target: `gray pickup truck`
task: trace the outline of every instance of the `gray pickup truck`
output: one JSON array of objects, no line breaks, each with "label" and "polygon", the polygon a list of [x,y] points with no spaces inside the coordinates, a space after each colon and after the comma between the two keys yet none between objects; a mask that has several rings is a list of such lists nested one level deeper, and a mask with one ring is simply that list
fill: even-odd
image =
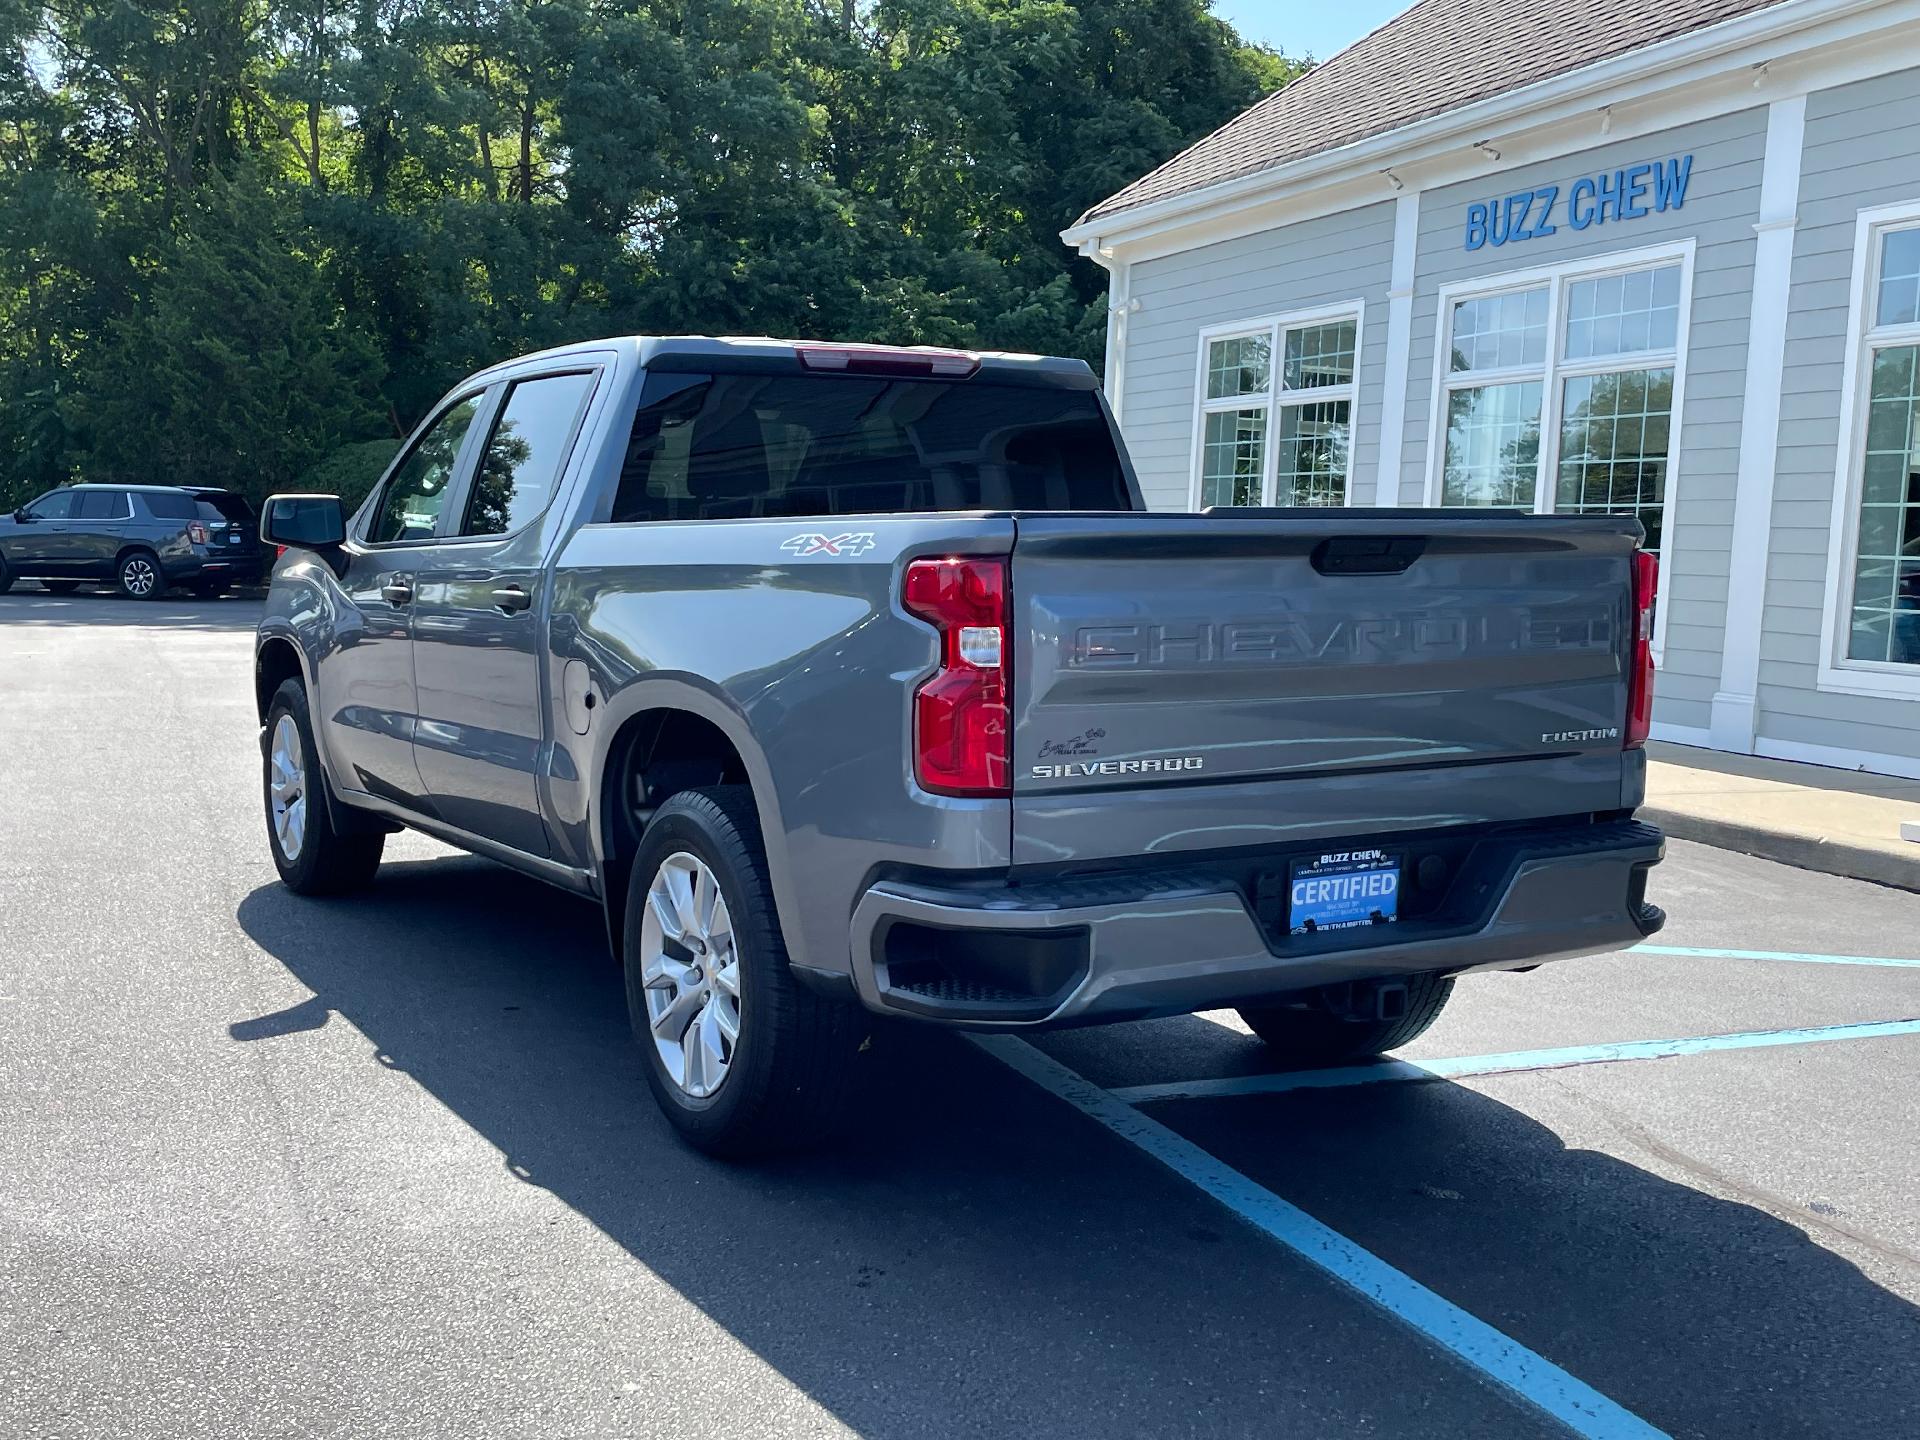
[{"label": "gray pickup truck", "polygon": [[689,1141],[731,1155],[806,1142],[848,1109],[874,1015],[1011,1031],[1232,1007],[1291,1063],[1331,1063],[1403,1044],[1432,1023],[1458,975],[1614,950],[1651,935],[1665,917],[1644,895],[1663,837],[1633,816],[1643,797],[1655,566],[1633,519],[1361,508],[1149,514],[1089,368],[1059,359],[762,340],[630,337],[541,353],[475,374],[435,408],[352,519],[333,496],[275,496],[261,522],[278,560],[255,654],[267,817],[276,867],[296,892],[339,893],[372,880],[388,833],[410,827],[602,903],[655,1097]]}]

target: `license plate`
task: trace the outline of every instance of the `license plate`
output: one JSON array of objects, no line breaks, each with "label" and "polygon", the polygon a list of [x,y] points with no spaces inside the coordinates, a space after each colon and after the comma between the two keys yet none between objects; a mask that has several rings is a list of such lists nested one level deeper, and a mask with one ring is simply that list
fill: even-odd
[{"label": "license plate", "polygon": [[1400,870],[1399,859],[1376,850],[1325,853],[1312,860],[1295,862],[1291,867],[1289,890],[1289,933],[1301,934],[1387,923],[1396,921]]},{"label": "license plate", "polygon": [[244,537],[243,533],[235,532],[228,535],[228,543],[235,545],[239,545],[243,543]]}]

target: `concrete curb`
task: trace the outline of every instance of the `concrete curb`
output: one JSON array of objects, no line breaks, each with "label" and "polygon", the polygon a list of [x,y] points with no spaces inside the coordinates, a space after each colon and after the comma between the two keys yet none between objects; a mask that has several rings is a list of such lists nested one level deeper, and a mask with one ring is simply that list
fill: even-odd
[{"label": "concrete curb", "polygon": [[1686,812],[1648,806],[1638,811],[1638,817],[1661,828],[1669,837],[1711,845],[1818,872],[1863,880],[1920,893],[1920,854],[1908,857],[1816,836],[1786,832],[1757,825],[1708,818]]}]

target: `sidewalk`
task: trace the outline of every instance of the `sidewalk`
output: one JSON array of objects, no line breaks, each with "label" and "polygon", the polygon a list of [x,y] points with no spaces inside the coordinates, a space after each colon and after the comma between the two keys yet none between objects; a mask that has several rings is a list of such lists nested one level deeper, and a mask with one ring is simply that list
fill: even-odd
[{"label": "sidewalk", "polygon": [[1703,842],[1810,869],[1920,891],[1920,843],[1901,839],[1901,821],[1920,822],[1920,782],[1656,742],[1649,745],[1648,796],[1640,815],[1676,838]]}]

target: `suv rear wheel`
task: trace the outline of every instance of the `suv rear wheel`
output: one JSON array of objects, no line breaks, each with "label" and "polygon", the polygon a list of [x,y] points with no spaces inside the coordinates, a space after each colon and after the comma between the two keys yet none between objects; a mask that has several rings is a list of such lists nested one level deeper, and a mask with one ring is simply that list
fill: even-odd
[{"label": "suv rear wheel", "polygon": [[157,556],[148,551],[136,550],[121,557],[116,572],[119,589],[126,598],[140,600],[153,600],[163,595],[167,587]]},{"label": "suv rear wheel", "polygon": [[266,718],[263,757],[263,789],[270,844],[275,865],[285,885],[303,895],[340,894],[363,887],[372,880],[383,853],[385,833],[377,829],[344,831],[336,827],[323,772],[318,764],[306,694],[302,682],[290,678],[276,690]]},{"label": "suv rear wheel", "polygon": [[757,817],[746,787],[726,786],[680,792],[662,806],[644,832],[629,881],[622,947],[630,1018],[656,1101],[683,1138],[704,1151],[734,1157],[798,1148],[829,1134],[845,1111],[868,1029],[864,1011],[801,988],[792,973],[770,890]]},{"label": "suv rear wheel", "polygon": [[1301,994],[1290,1003],[1237,1009],[1243,1021],[1286,1062],[1308,1067],[1366,1059],[1408,1043],[1426,1031],[1438,1017],[1452,991],[1453,979],[1427,973],[1405,976],[1406,1002],[1386,1019],[1380,1016],[1377,1005],[1355,1004],[1361,994],[1376,1002],[1379,994],[1369,987],[1339,985]]}]

